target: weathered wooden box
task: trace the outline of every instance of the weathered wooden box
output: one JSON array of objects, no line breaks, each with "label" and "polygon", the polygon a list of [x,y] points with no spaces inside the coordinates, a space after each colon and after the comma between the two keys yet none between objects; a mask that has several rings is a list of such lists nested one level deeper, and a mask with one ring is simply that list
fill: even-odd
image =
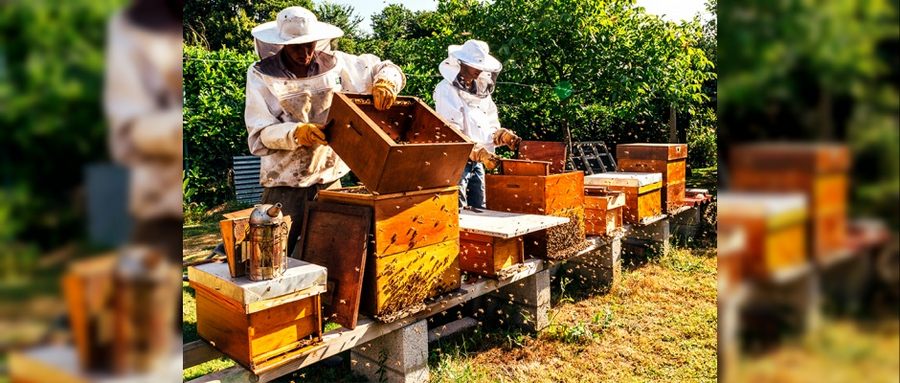
[{"label": "weathered wooden box", "polygon": [[524,246],[522,237],[502,238],[472,233],[461,232],[460,243],[460,267],[463,271],[495,278],[505,276],[504,271],[509,270],[524,262]]},{"label": "weathered wooden box", "polygon": [[731,179],[732,189],[736,191],[785,192],[801,192],[808,195],[810,247],[812,256],[817,260],[825,261],[840,254],[845,250],[847,238],[847,195],[848,183],[847,172],[850,166],[850,154],[846,146],[838,144],[812,144],[760,143],[735,147],[731,154]]},{"label": "weathered wooden box", "polygon": [[632,172],[661,173],[662,177],[661,205],[665,211],[671,211],[679,208],[685,197],[685,185],[687,150],[687,144],[668,144],[634,143],[632,144],[620,144],[616,146],[618,167],[621,171]]},{"label": "weathered wooden box", "polygon": [[457,184],[474,144],[440,117],[422,101],[413,97],[398,97],[394,105],[389,110],[379,111],[373,107],[371,95],[336,93],[333,98],[328,120],[335,122],[326,132],[328,143],[370,192],[385,194],[453,186]]},{"label": "weathered wooden box", "polygon": [[806,225],[808,218],[805,197],[801,194],[761,194],[739,193],[720,193],[718,197],[718,222],[720,226],[741,230],[745,236],[743,248],[737,252],[741,262],[739,269],[743,277],[760,278],[768,278],[779,272],[803,265],[807,260]]},{"label": "weathered wooden box", "polygon": [[325,292],[327,275],[324,267],[289,258],[287,271],[283,275],[271,280],[253,282],[246,277],[232,278],[227,265],[219,263],[207,264],[188,268],[188,277],[195,292],[198,335],[217,349],[255,373],[260,373],[276,367],[300,355],[321,340],[322,326],[320,293]]},{"label": "weathered wooden box", "polygon": [[625,192],[625,204],[623,212],[624,222],[632,224],[642,224],[662,214],[661,203],[661,196],[662,178],[660,173],[654,173],[612,172],[614,173],[602,173],[585,177],[585,184],[594,187],[605,187],[610,190]]},{"label": "weathered wooden box", "polygon": [[625,203],[625,193],[620,191],[611,191],[604,188],[599,188],[585,187],[585,225],[587,235],[598,236],[612,235],[615,231],[623,225],[623,214]]},{"label": "weathered wooden box", "polygon": [[486,204],[488,209],[504,212],[514,212],[565,217],[571,219],[568,223],[539,232],[526,235],[524,241],[524,248],[526,255],[542,258],[555,259],[565,258],[573,254],[585,246],[584,207],[584,173],[578,171],[544,176],[500,175],[486,174]]},{"label": "weathered wooden box", "polygon": [[370,244],[363,285],[362,308],[380,320],[390,321],[411,313],[421,306],[425,299],[457,289],[460,285],[459,250],[459,216],[457,187],[452,187],[401,193],[375,195],[360,187],[319,191],[318,201],[371,207],[373,211],[373,221],[372,226],[373,240]]}]

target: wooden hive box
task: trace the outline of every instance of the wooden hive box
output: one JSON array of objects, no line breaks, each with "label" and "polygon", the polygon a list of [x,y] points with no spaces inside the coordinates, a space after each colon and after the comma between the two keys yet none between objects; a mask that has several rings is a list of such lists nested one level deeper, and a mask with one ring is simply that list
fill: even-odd
[{"label": "wooden hive box", "polygon": [[460,132],[452,127],[421,100],[413,97],[398,97],[393,107],[385,111],[379,111],[373,107],[371,95],[336,93],[333,98],[328,120],[334,122],[333,126],[325,131],[329,144],[367,188],[376,194],[386,194],[454,186],[458,182],[474,144]]},{"label": "wooden hive box", "polygon": [[522,237],[503,238],[473,233],[461,232],[460,243],[460,267],[462,271],[497,278],[502,278],[506,276],[506,271],[515,269],[515,266],[524,262],[524,246]]},{"label": "wooden hive box", "polygon": [[401,318],[422,308],[425,299],[458,289],[460,285],[459,252],[459,216],[457,187],[452,187],[401,193],[374,195],[362,187],[319,191],[318,201],[371,207],[373,211],[372,231],[374,238],[369,248],[363,285],[362,308],[378,319],[386,322]]},{"label": "wooden hive box", "polygon": [[612,235],[619,228],[623,226],[623,213],[626,199],[624,192],[618,191],[611,191],[604,188],[597,188],[585,187],[585,220],[586,234],[594,236],[605,236]]},{"label": "wooden hive box", "polygon": [[808,230],[810,243],[811,254],[816,260],[825,261],[840,254],[845,250],[847,241],[847,208],[848,170],[850,166],[850,154],[846,146],[837,144],[812,144],[761,143],[734,147],[731,156],[731,177],[732,189],[736,191],[759,192],[799,192],[807,194],[810,218]]},{"label": "wooden hive box", "polygon": [[565,170],[567,155],[567,145],[563,142],[541,141],[521,141],[518,152],[518,158],[523,160],[544,161],[549,162],[549,171],[554,174],[563,173]]},{"label": "wooden hive box", "polygon": [[662,177],[661,205],[665,211],[672,211],[680,207],[682,202],[685,198],[685,185],[687,150],[687,144],[670,144],[635,143],[631,144],[620,144],[616,147],[618,167],[621,171],[630,172],[660,173]]},{"label": "wooden hive box", "polygon": [[538,232],[526,235],[524,241],[525,254],[535,257],[550,259],[566,258],[586,246],[584,220],[584,174],[579,171],[547,175],[486,175],[486,204],[488,209],[503,212],[510,212],[546,215],[569,218],[569,223]]},{"label": "wooden hive box", "polygon": [[250,281],[247,277],[231,278],[227,265],[219,263],[206,264],[188,268],[188,277],[195,292],[198,335],[216,348],[256,374],[272,369],[302,354],[321,340],[322,332],[321,303],[320,296],[326,289],[327,272],[324,267],[289,258],[287,271],[282,276],[266,281]]},{"label": "wooden hive box", "polygon": [[739,193],[720,193],[718,197],[718,225],[726,228],[743,231],[745,245],[737,252],[740,259],[739,269],[742,276],[753,278],[769,278],[775,273],[803,265],[807,259],[806,232],[806,223],[808,219],[805,197],[801,194],[761,194]]},{"label": "wooden hive box", "polygon": [[609,190],[625,192],[625,204],[623,212],[624,222],[631,224],[641,224],[662,214],[661,203],[661,196],[662,178],[660,173],[645,173],[615,172],[585,176],[585,184],[594,187],[605,187]]}]

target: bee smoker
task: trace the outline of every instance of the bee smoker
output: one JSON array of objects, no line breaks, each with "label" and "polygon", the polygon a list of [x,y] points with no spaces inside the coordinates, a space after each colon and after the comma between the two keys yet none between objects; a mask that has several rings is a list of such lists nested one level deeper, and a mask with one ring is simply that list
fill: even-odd
[{"label": "bee smoker", "polygon": [[288,233],[288,226],[285,221],[281,210],[282,206],[279,202],[274,205],[266,204],[256,206],[252,212],[249,221],[249,265],[247,274],[250,280],[257,281],[272,279],[282,275],[286,268],[286,257]]}]

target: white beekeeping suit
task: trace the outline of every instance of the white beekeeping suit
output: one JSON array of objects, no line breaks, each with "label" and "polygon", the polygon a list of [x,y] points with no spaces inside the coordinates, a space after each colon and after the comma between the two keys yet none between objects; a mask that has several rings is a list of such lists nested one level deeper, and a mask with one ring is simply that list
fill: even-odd
[{"label": "white beekeeping suit", "polygon": [[[451,45],[448,49],[448,58],[438,66],[443,79],[437,86],[433,94],[437,113],[449,122],[453,124],[473,141],[493,153],[496,147],[494,136],[501,128],[496,105],[491,96],[497,75],[502,68],[501,63],[488,54],[487,44],[480,41],[471,40],[462,45]],[[459,86],[460,62],[482,71],[471,87]]]},{"label": "white beekeeping suit", "polygon": [[118,12],[109,22],[103,102],[109,125],[109,142],[112,159],[130,169],[130,191],[129,202],[131,213],[139,220],[173,217],[180,219],[182,215],[182,106],[181,77],[182,71],[181,34],[162,33],[141,28],[128,19],[125,12]]},{"label": "white beekeeping suit", "polygon": [[277,21],[254,27],[254,36],[263,43],[257,43],[257,51],[263,58],[249,67],[247,75],[245,121],[248,132],[248,143],[251,153],[261,157],[260,183],[265,187],[307,187],[318,184],[325,184],[338,180],[350,170],[328,145],[304,146],[295,141],[294,132],[300,122],[325,125],[334,92],[370,93],[378,80],[386,81],[394,87],[394,94],[398,94],[405,84],[405,78],[400,68],[389,61],[383,61],[371,54],[353,55],[338,51],[319,50],[315,54],[316,73],[307,77],[297,77],[287,69],[277,46],[291,44],[299,38],[289,39],[278,28],[289,28],[286,21],[284,26],[272,25],[281,22],[282,14],[294,9],[304,18],[303,23],[309,30],[300,34],[304,42],[317,41],[319,49],[327,48],[328,44],[321,44],[344,34],[338,28],[315,20],[315,16],[300,7],[291,7],[281,12]]}]

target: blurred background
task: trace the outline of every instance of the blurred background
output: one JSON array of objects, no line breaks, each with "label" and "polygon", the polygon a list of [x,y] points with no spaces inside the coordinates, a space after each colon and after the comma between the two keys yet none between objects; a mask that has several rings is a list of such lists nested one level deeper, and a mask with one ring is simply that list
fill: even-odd
[{"label": "blurred background", "polygon": [[718,2],[718,79],[719,163],[718,239],[719,251],[719,373],[729,381],[828,382],[859,381],[897,382],[900,377],[900,304],[900,262],[897,239],[900,210],[900,55],[897,1],[836,1],[763,0]]}]

